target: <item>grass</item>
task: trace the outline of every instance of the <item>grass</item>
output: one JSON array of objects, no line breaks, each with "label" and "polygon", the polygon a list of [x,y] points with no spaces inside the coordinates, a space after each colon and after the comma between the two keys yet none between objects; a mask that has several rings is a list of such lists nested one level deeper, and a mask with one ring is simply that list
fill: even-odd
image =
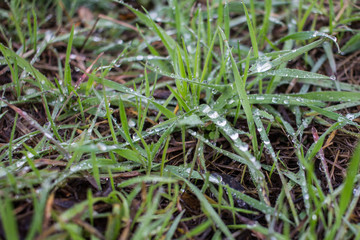
[{"label": "grass", "polygon": [[203,1],[197,5],[195,1],[141,1],[144,7],[119,1],[48,1],[49,10],[43,9],[40,2],[13,0],[0,5],[0,50],[1,94],[0,197],[1,239],[190,239],[194,238],[231,239],[358,239],[359,226],[359,177],[360,145],[356,146],[359,138],[359,66],[356,59],[360,48],[359,37],[360,12],[353,1],[312,1],[300,0],[298,5],[291,2],[270,0],[241,2],[224,0]]}]

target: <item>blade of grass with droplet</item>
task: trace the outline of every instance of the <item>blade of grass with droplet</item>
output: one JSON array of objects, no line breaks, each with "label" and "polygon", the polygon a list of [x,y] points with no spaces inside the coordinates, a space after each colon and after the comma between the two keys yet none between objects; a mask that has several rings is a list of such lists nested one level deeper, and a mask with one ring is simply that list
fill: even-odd
[{"label": "blade of grass with droplet", "polygon": [[305,78],[314,80],[323,79],[332,79],[329,77],[321,74],[305,71],[297,69],[281,68],[277,70],[268,71],[263,73],[264,76],[277,76],[293,78]]},{"label": "blade of grass with droplet", "polygon": [[[263,202],[269,205],[270,205],[269,200],[268,200],[266,195],[267,191],[267,187],[263,173],[261,171],[261,165],[257,162],[255,157],[251,156],[249,152],[247,151],[240,151],[239,149],[242,143],[236,143],[234,145],[234,149],[238,154],[242,154],[240,156],[229,152],[215,146],[209,142],[209,141],[199,134],[189,129],[188,132],[189,133],[209,146],[214,149],[218,152],[234,160],[249,166],[250,172],[253,180],[259,192],[259,196]],[[223,135],[227,136],[227,134]],[[237,142],[241,141],[237,140]]]},{"label": "blade of grass with droplet", "polygon": [[[321,87],[325,88],[336,89],[336,85],[334,81],[332,80],[320,79],[316,79],[316,81],[315,81],[312,79],[298,79],[297,82]],[[340,89],[342,89],[344,91],[360,91],[360,86],[358,85],[340,82],[338,82]]]},{"label": "blade of grass with droplet", "polygon": [[291,95],[297,97],[295,96],[301,97],[307,99],[317,100],[329,102],[334,102],[347,101],[345,102],[352,101],[359,101],[360,99],[360,94],[357,92],[334,91],[318,91],[316,92],[311,92],[303,94],[293,94]]},{"label": "blade of grass with droplet", "polygon": [[174,74],[157,69],[150,65],[146,66],[151,70],[164,76],[166,76],[172,78],[176,78],[177,80],[184,81],[190,83],[190,85],[197,85],[212,88],[218,91],[223,91],[224,88],[231,88],[231,85],[229,84],[216,84],[204,83],[196,81],[195,80],[197,79],[192,80],[188,78],[184,78],[178,75],[174,75]]},{"label": "blade of grass with droplet", "polygon": [[232,68],[235,80],[235,85],[237,93],[238,93],[241,104],[244,109],[246,116],[250,134],[253,136],[252,141],[252,143],[254,151],[254,155],[257,155],[258,149],[256,134],[255,127],[252,114],[251,108],[247,94],[245,88],[243,81],[241,77],[235,61],[231,53],[230,48],[223,32],[220,28],[218,28],[222,38],[225,43],[226,48],[230,51],[230,57],[232,65]]},{"label": "blade of grass with droplet", "polygon": [[[174,123],[170,125],[164,133],[162,133],[160,138],[159,139],[154,145],[151,151],[151,158],[154,159],[155,159],[156,155],[159,154],[159,151],[161,147],[165,142],[166,140],[174,130],[175,126],[176,126],[176,122],[174,122]],[[166,150],[165,151],[164,149],[163,154],[166,155]],[[168,140],[166,144],[168,144]]]},{"label": "blade of grass with droplet", "polygon": [[172,112],[158,103],[154,100],[149,99],[144,96],[140,94],[139,94],[131,89],[124,86],[118,83],[102,78],[100,78],[94,75],[92,75],[95,79],[98,82],[110,88],[112,88],[121,92],[129,94],[145,99],[155,105],[164,115],[170,119],[174,117],[176,117],[176,115]]},{"label": "blade of grass with droplet", "polygon": [[270,155],[273,160],[282,183],[282,186],[284,190],[294,218],[296,224],[298,225],[299,223],[299,218],[295,208],[294,202],[293,201],[289,190],[287,187],[287,183],[278,164],[278,159],[268,137],[268,133],[265,129],[261,121],[260,116],[262,115],[260,111],[256,109],[254,113],[254,121],[257,127],[257,129],[263,142],[265,147],[270,153]]},{"label": "blade of grass with droplet", "polygon": [[[37,70],[27,61],[23,58],[18,55],[13,51],[2,44],[0,42],[0,50],[3,55],[8,57],[11,62],[11,59],[16,59],[16,61],[17,65],[21,67],[23,70],[27,72],[40,82],[45,89],[46,90],[54,89],[55,87],[51,82],[51,81],[47,79],[44,75]],[[6,63],[7,62],[3,63],[6,64]]]},{"label": "blade of grass with droplet", "polygon": [[309,97],[310,98],[304,98],[296,96],[298,95],[294,95],[288,94],[290,95],[284,94],[280,95],[272,94],[251,94],[253,95],[249,95],[249,102],[252,104],[273,104],[290,105],[303,106],[307,105],[322,106],[326,106],[326,104],[319,100],[314,100]]},{"label": "blade of grass with droplet", "polygon": [[270,62],[271,66],[271,68],[273,68],[283,63],[285,63],[303,54],[320,45],[327,40],[324,38],[319,40],[318,40],[309,44],[292,51],[291,51],[288,53],[286,53],[275,59]]}]

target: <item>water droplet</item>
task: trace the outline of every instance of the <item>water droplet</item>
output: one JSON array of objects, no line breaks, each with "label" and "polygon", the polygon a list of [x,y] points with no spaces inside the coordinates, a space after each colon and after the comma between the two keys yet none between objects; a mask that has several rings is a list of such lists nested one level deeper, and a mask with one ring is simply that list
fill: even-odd
[{"label": "water droplet", "polygon": [[262,62],[257,64],[256,67],[256,72],[264,72],[270,70],[272,68],[272,64],[268,61],[264,63]]},{"label": "water droplet", "polygon": [[207,115],[212,119],[218,118],[219,116],[219,114],[215,111],[212,112]]},{"label": "water droplet", "polygon": [[234,142],[237,138],[238,140],[239,134],[236,132],[235,132],[231,134],[230,137]]},{"label": "water droplet", "polygon": [[105,144],[101,143],[97,143],[96,145],[99,150],[102,151],[106,151],[107,150],[107,146]]},{"label": "water droplet", "polygon": [[239,148],[240,151],[244,152],[248,151],[249,146],[248,145],[248,144],[243,143],[245,144],[240,144],[238,148]]},{"label": "water droplet", "polygon": [[222,120],[218,122],[217,121],[217,125],[221,126],[219,127],[224,127],[226,124],[227,123],[225,119]]},{"label": "water droplet", "polygon": [[265,97],[263,96],[258,96],[257,95],[256,100],[261,101],[265,99]]},{"label": "water droplet", "polygon": [[229,105],[233,104],[235,101],[236,100],[230,99],[228,102]]},{"label": "water droplet", "polygon": [[360,189],[359,188],[355,188],[353,191],[353,193],[355,197],[359,197],[360,195]]},{"label": "water droplet", "polygon": [[345,117],[350,120],[351,120],[351,121],[355,119],[355,115],[354,114],[348,113]]},{"label": "water droplet", "polygon": [[135,127],[136,125],[135,121],[134,121],[131,119],[129,119],[128,124],[129,127]]},{"label": "water droplet", "polygon": [[144,57],[140,55],[138,56],[136,56],[136,60],[141,61],[145,58]]},{"label": "water droplet", "polygon": [[32,88],[28,88],[27,90],[26,88],[25,94],[29,95],[33,94],[37,92],[36,89]]},{"label": "water droplet", "polygon": [[52,134],[48,133],[44,133],[44,136],[49,139],[52,139],[53,138]]},{"label": "water droplet", "polygon": [[279,99],[280,98],[274,97],[272,99],[272,103],[277,103]]}]

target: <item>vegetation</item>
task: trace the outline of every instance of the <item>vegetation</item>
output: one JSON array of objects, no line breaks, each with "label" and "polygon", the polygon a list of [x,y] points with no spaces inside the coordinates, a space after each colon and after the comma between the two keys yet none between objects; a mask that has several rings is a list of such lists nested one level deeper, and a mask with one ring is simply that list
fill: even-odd
[{"label": "vegetation", "polygon": [[355,147],[359,137],[360,80],[360,10],[355,0],[244,1],[210,0],[97,1],[69,0],[47,1],[10,0],[0,4],[0,80],[1,84],[0,141],[0,235],[2,239],[291,239],[359,239],[360,223],[360,184],[359,179],[360,147]]}]

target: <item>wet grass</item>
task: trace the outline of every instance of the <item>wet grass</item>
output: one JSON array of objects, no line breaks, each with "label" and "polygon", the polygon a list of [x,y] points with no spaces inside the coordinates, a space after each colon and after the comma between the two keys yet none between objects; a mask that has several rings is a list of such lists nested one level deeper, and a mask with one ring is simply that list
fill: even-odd
[{"label": "wet grass", "polygon": [[359,176],[360,146],[356,147],[359,136],[359,57],[360,12],[354,1],[300,1],[296,3],[270,0],[262,1],[143,1],[144,9],[136,2],[51,1],[44,3],[50,10],[40,7],[40,2],[18,1],[1,4],[0,53],[1,108],[0,119],[0,195],[1,239],[224,239],[355,239],[359,230]]}]

